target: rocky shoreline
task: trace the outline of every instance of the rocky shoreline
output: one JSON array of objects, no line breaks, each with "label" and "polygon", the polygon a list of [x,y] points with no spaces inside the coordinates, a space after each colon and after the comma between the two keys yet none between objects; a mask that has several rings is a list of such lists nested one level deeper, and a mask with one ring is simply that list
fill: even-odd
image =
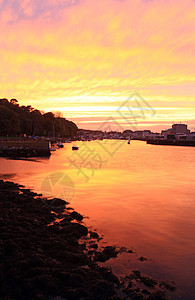
[{"label": "rocky shoreline", "polygon": [[[1,209],[0,226],[0,299],[4,300],[21,299],[44,299],[67,300],[72,299],[79,300],[136,299],[165,299],[165,293],[168,291],[174,292],[175,288],[174,284],[162,281],[158,281],[143,275],[136,269],[129,274],[121,278],[116,277],[109,268],[99,267],[98,262],[103,262],[118,255],[120,250],[113,246],[107,246],[99,249],[98,241],[100,238],[97,232],[89,230],[83,223],[83,216],[68,207],[68,203],[58,198],[54,198],[49,200],[21,186],[11,182],[0,180],[0,205]],[[131,250],[124,249],[120,251],[129,251]],[[84,241],[80,239],[84,237]]]}]

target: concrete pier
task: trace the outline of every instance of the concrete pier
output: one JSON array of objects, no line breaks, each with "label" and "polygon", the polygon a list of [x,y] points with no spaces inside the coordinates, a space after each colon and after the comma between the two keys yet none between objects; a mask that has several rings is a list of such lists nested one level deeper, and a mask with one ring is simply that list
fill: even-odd
[{"label": "concrete pier", "polygon": [[180,146],[188,146],[195,147],[195,141],[183,140],[154,140],[150,139],[152,140],[147,140],[147,144],[161,145],[165,145]]},{"label": "concrete pier", "polygon": [[0,157],[46,157],[50,156],[50,152],[49,143],[48,141],[7,141],[1,140],[0,143]]}]

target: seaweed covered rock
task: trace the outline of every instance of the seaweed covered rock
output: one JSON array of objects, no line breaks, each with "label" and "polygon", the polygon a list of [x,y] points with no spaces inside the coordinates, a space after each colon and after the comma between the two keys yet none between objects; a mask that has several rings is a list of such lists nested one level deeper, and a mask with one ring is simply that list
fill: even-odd
[{"label": "seaweed covered rock", "polygon": [[110,259],[110,258],[114,258],[117,257],[118,253],[115,247],[113,246],[107,246],[101,251],[97,251],[95,254],[94,259],[95,261],[104,262]]},{"label": "seaweed covered rock", "polygon": [[[97,262],[103,262],[118,255],[118,252],[114,246],[105,246],[102,251],[97,250],[98,246],[93,239],[99,239],[98,233],[92,231],[88,232],[88,228],[80,223],[82,216],[78,213],[66,209],[66,202],[60,199],[56,198],[49,200],[39,197],[40,195],[11,182],[5,182],[0,179],[0,205],[1,209],[0,226],[0,299],[5,300],[61,299],[74,300],[82,299],[89,300],[140,299],[164,299],[164,292],[156,289],[157,286],[162,289],[166,289],[170,291],[174,291],[174,286],[164,281],[158,282],[146,276],[142,275],[139,271],[135,271],[122,282],[115,276],[109,268],[102,267],[98,266]],[[79,239],[83,237],[89,240],[91,246],[90,251],[87,252],[85,243],[81,244]],[[51,207],[47,201],[51,204],[54,202],[57,208],[57,213],[53,213]],[[141,290],[136,284],[143,285]],[[61,220],[57,219],[60,215]],[[93,255],[88,254],[91,251]]]},{"label": "seaweed covered rock", "polygon": [[84,252],[82,247],[79,242],[80,237],[88,235],[88,228],[72,219],[81,221],[83,217],[79,213],[73,212],[63,212],[64,219],[57,223],[55,221],[55,214],[51,212],[51,206],[55,204],[56,209],[65,210],[66,206],[66,202],[56,198],[49,200],[38,198],[36,194],[27,189],[22,189],[17,185],[13,183],[0,181],[0,204],[1,208],[0,229],[1,236],[0,251],[0,278],[1,282],[0,289],[0,299],[47,299],[59,296],[66,299],[79,299],[83,297],[86,299],[108,299],[117,294],[115,288],[117,280],[108,269],[100,268],[94,264],[89,256]]}]

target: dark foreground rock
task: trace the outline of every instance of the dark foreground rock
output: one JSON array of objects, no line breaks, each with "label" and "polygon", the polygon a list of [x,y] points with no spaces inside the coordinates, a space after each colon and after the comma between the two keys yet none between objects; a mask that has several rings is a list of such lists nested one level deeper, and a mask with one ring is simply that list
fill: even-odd
[{"label": "dark foreground rock", "polygon": [[[92,257],[86,250],[86,245],[79,242],[80,237],[90,237],[88,230],[81,222],[83,218],[79,213],[69,211],[66,207],[67,203],[59,199],[55,198],[49,201],[26,189],[22,189],[19,185],[9,182],[0,181],[0,207],[1,211],[0,222],[0,299],[7,300],[18,299],[74,299],[92,300],[123,299],[165,299],[159,293],[157,298],[147,289],[154,288],[157,284],[157,282],[142,276],[138,273],[133,273],[134,279],[132,276],[128,278],[130,284],[126,285],[126,278],[122,282],[112,273],[110,269],[98,266],[97,261],[104,261],[112,257],[116,257],[117,253],[116,248],[109,246],[105,247],[102,251],[97,250],[98,246],[92,241],[93,251],[97,251]],[[143,284],[147,288],[137,291],[137,287],[133,287],[132,282],[133,280]],[[56,217],[59,212],[60,209],[60,216],[64,218],[57,221]],[[160,286],[167,287],[164,281]],[[52,210],[55,205],[56,211]],[[93,238],[97,237],[92,234]]]},{"label": "dark foreground rock", "polygon": [[117,251],[115,247],[113,246],[107,246],[101,251],[97,251],[94,256],[94,259],[95,261],[104,262],[110,259],[110,258],[114,258],[117,257],[118,252]]},{"label": "dark foreground rock", "polygon": [[54,222],[56,215],[52,213],[54,204],[58,208],[64,208],[66,204],[59,199],[55,199],[52,201],[45,200],[29,190],[25,189],[20,189],[19,186],[13,183],[0,181],[0,205],[1,209],[0,226],[0,237],[1,241],[0,248],[0,299],[46,299],[53,298],[60,296],[64,299],[116,299],[117,294],[116,288],[119,283],[118,278],[112,274],[110,270],[105,268],[101,268],[93,262],[89,256],[84,252],[82,247],[79,243],[79,239],[88,234],[88,229],[83,224],[70,221],[74,219],[81,221],[83,218],[79,213],[71,212],[70,215],[64,215],[64,220],[58,223]]}]

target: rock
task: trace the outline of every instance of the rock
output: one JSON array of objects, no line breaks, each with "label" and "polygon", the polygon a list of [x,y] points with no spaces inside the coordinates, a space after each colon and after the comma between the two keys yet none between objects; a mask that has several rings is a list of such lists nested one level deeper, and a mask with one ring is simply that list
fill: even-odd
[{"label": "rock", "polygon": [[97,239],[99,239],[99,237],[98,233],[90,231],[89,230],[90,236],[90,238]]},{"label": "rock", "polygon": [[146,286],[150,288],[154,288],[155,286],[156,284],[157,286],[157,281],[151,278],[143,276],[140,276],[140,282],[141,282]]},{"label": "rock", "polygon": [[128,251],[127,249],[127,253],[134,253],[133,250],[129,249]]},{"label": "rock", "polygon": [[64,208],[65,206],[68,202],[66,202],[66,201],[59,198],[54,198],[50,200],[45,201],[47,202],[45,203],[48,204],[52,209],[57,208],[55,209],[60,208]]},{"label": "rock", "polygon": [[117,252],[115,247],[111,246],[106,246],[103,251],[97,251],[95,254],[94,259],[95,261],[104,262],[110,259],[110,258],[114,258],[117,257],[118,252]]},{"label": "rock", "polygon": [[117,257],[118,252],[117,252],[115,247],[113,246],[108,246],[104,247],[104,250],[102,251],[107,257],[111,258],[112,256],[112,258]]},{"label": "rock", "polygon": [[93,243],[89,245],[89,248],[98,249],[98,245],[95,243]]},{"label": "rock", "polygon": [[99,251],[98,251],[93,254],[95,254],[94,257],[94,261],[99,262],[106,262],[104,261],[108,260],[106,256],[104,255],[105,254]]},{"label": "rock", "polygon": [[83,225],[76,223],[71,223],[71,229],[75,231],[80,234],[80,238],[82,236],[86,236],[88,234],[88,230],[87,227],[86,227]]},{"label": "rock", "polygon": [[[38,198],[36,194],[27,189],[20,190],[18,185],[11,182],[5,182],[0,180],[0,205],[1,209],[0,224],[0,231],[1,235],[0,240],[0,298],[3,299],[43,299],[59,299],[76,300],[80,299],[91,300],[109,300],[130,299],[139,299],[145,293],[139,291],[136,286],[128,287],[127,292],[123,297],[120,293],[122,288],[119,279],[107,268],[100,268],[95,261],[105,261],[112,257],[116,257],[118,253],[115,247],[111,246],[104,247],[102,251],[95,251],[99,247],[94,241],[88,242],[88,228],[76,221],[72,222],[73,218],[79,222],[82,216],[75,212],[71,215],[66,208],[66,202],[57,198],[50,200],[46,200],[43,198]],[[129,281],[145,284],[151,287],[155,286],[155,282],[151,278],[143,277],[139,271],[135,271],[128,277]],[[50,212],[54,209],[47,204],[56,204],[56,211],[62,213],[63,221],[56,222],[57,214]],[[163,294],[154,291],[150,294],[148,299],[164,299]],[[92,249],[87,252],[86,244],[80,244],[79,239],[85,235],[87,244]],[[99,239],[98,233],[90,231],[90,235],[92,239]],[[168,287],[161,281],[161,288]]]},{"label": "rock", "polygon": [[175,288],[174,282],[172,283],[165,281],[161,281],[159,285],[160,287],[166,289],[170,291],[175,291],[176,287]]},{"label": "rock", "polygon": [[165,293],[161,291],[159,291],[151,293],[147,299],[150,300],[165,300],[166,299],[165,294]]},{"label": "rock", "polygon": [[78,221],[79,221],[83,220],[83,216],[75,211],[74,210],[71,214],[70,212],[70,216],[74,219]]},{"label": "rock", "polygon": [[40,224],[40,222],[36,219],[34,219],[33,222],[33,224],[39,226]]},{"label": "rock", "polygon": [[142,256],[139,258],[137,259],[141,261],[141,262],[145,261],[149,260],[148,259]]},{"label": "rock", "polygon": [[74,219],[69,215],[64,215],[63,218],[64,219],[60,221],[59,224],[61,226],[67,226],[68,223]]},{"label": "rock", "polygon": [[140,292],[145,295],[150,295],[150,292],[148,290],[144,289]]},{"label": "rock", "polygon": [[90,299],[97,299],[105,300],[112,299],[110,298],[114,295],[113,290],[113,285],[107,281],[101,280],[102,281],[98,281],[91,286],[90,289],[91,294],[95,296],[95,298],[94,297]]}]

